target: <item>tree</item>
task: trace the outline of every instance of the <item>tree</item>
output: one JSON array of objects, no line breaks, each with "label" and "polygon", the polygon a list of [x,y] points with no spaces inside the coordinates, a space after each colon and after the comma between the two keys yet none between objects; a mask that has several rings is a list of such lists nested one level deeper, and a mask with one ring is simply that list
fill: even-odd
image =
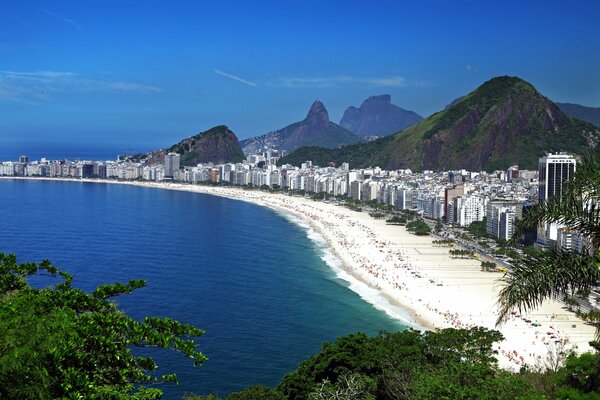
[{"label": "tree", "polygon": [[[249,386],[238,392],[232,393],[225,398],[225,400],[286,400],[287,398],[281,393],[275,389],[259,384],[257,385]],[[211,394],[207,395],[185,395],[183,400],[221,400],[222,398],[215,394]]]},{"label": "tree", "polygon": [[[595,156],[588,156],[579,164],[573,177],[565,183],[562,196],[536,205],[521,220],[518,227],[517,235],[526,228],[536,227],[541,223],[557,223],[568,229],[575,230],[589,239],[587,250],[581,254],[560,249],[544,251],[540,253],[528,252],[522,257],[514,262],[512,267],[502,279],[504,285],[499,294],[500,313],[497,321],[498,325],[507,320],[511,311],[515,309],[524,312],[535,309],[547,299],[556,297],[560,298],[573,296],[580,291],[588,291],[600,283],[599,253],[600,243],[600,164]],[[596,338],[600,337],[600,324],[596,321]]]},{"label": "tree", "polygon": [[275,389],[262,385],[256,385],[245,388],[244,390],[230,394],[225,400],[285,400],[286,398],[283,394],[279,392]]},{"label": "tree", "polygon": [[484,271],[491,272],[496,271],[496,267],[497,267],[496,263],[487,261],[481,261],[481,270]]},{"label": "tree", "polygon": [[[39,399],[67,398],[72,399],[94,398],[111,399],[160,399],[163,391],[146,386],[167,382],[178,382],[174,373],[155,377],[156,363],[149,357],[133,356],[131,347],[160,347],[179,352],[193,360],[195,365],[201,365],[207,358],[197,350],[197,346],[192,338],[201,336],[204,331],[171,319],[147,317],[141,323],[122,313],[110,299],[145,286],[146,282],[139,280],[100,286],[90,293],[72,287],[73,277],[53,266],[49,262],[17,264],[15,255],[0,254],[0,398]],[[28,284],[27,277],[36,274],[62,277],[63,281],[52,287],[37,289]]]},{"label": "tree", "polygon": [[531,399],[536,398],[530,385],[513,374],[498,371],[493,343],[502,339],[501,333],[481,328],[467,330],[447,329],[436,332],[420,332],[412,330],[392,333],[384,332],[374,338],[361,334],[355,334],[340,338],[334,343],[325,344],[320,352],[301,363],[297,369],[285,376],[277,389],[291,400],[320,399],[366,399],[375,398],[384,400],[456,398],[471,399]]},{"label": "tree", "polygon": [[407,218],[404,216],[395,215],[390,218],[386,220],[387,225],[388,224],[399,225],[403,225],[407,223]]},{"label": "tree", "polygon": [[467,231],[476,237],[487,237],[489,236],[486,231],[486,217],[484,217],[482,221],[474,221],[467,227]]},{"label": "tree", "polygon": [[558,384],[557,395],[557,399],[573,399],[600,400],[599,385],[597,377],[597,370],[600,359],[599,354],[585,353],[581,355],[570,354],[567,358],[565,366],[558,370],[554,380]]},{"label": "tree", "polygon": [[375,400],[376,384],[376,380],[367,376],[356,374],[343,374],[334,385],[327,380],[318,385],[314,391],[309,394],[308,400]]},{"label": "tree", "polygon": [[431,228],[421,219],[418,219],[411,221],[406,224],[406,229],[412,233],[416,235],[427,235],[431,232]]}]

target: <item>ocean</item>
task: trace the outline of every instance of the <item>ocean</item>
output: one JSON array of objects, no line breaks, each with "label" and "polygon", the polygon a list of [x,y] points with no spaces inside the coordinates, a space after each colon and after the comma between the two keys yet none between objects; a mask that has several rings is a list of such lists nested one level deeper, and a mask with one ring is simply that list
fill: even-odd
[{"label": "ocean", "polygon": [[159,373],[177,372],[180,385],[164,384],[165,399],[181,399],[184,393],[225,395],[253,384],[276,385],[286,373],[296,368],[299,362],[318,351],[322,343],[353,332],[363,332],[373,335],[382,330],[392,331],[406,328],[402,323],[385,312],[376,292],[345,274],[338,259],[329,252],[322,237],[300,223],[266,208],[245,202],[201,194],[119,185],[49,181],[0,180],[0,252],[15,253],[21,262],[51,260],[54,265],[75,275],[75,285],[89,291],[101,284],[132,279],[147,279],[149,286],[117,299],[119,307],[135,318],[147,316],[169,316],[207,331],[198,341],[199,348],[209,359],[203,366],[193,367],[190,361],[178,354],[159,350],[152,353],[159,366]]}]

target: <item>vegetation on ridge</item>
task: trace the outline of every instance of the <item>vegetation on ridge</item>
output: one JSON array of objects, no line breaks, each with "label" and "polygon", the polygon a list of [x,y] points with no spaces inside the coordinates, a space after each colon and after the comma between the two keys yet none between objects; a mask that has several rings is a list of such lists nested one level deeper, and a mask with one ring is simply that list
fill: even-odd
[{"label": "vegetation on ridge", "polygon": [[181,165],[188,166],[195,166],[199,163],[203,163],[212,162],[216,164],[230,162],[234,163],[243,161],[245,157],[238,140],[235,134],[226,125],[220,125],[183,140],[169,148],[166,152],[175,152],[181,154]]},{"label": "vegetation on ridge", "polygon": [[568,151],[582,155],[590,149],[596,149],[600,134],[600,130],[591,124],[567,116],[553,103],[542,95],[530,84],[516,77],[503,76],[491,79],[472,92],[456,101],[449,107],[394,135],[363,144],[359,144],[330,150],[310,148],[300,148],[279,162],[296,165],[308,159],[319,165],[334,163],[349,162],[352,168],[378,166],[389,169],[411,168],[414,172],[426,169],[442,170],[460,168],[475,170],[486,170],[503,169],[516,163],[523,169],[536,169],[538,157],[549,151]]}]

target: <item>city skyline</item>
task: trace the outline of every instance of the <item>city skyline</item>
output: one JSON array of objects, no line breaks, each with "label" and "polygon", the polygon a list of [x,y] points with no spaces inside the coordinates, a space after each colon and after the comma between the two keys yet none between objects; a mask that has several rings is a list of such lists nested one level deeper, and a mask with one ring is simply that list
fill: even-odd
[{"label": "city skyline", "polygon": [[594,2],[544,2],[488,4],[430,2],[418,5],[379,2],[367,8],[358,4],[278,3],[212,5],[185,3],[176,8],[159,2],[148,3],[143,9],[132,4],[102,3],[102,7],[72,2],[51,3],[35,1],[3,6],[1,30],[5,39],[0,42],[0,109],[6,117],[0,125],[0,143],[33,142],[99,144],[113,143],[124,148],[159,148],[218,124],[227,124],[242,139],[277,129],[303,117],[313,100],[320,99],[328,108],[331,120],[338,122],[346,106],[357,106],[370,95],[391,94],[393,103],[427,116],[495,75],[516,75],[530,82],[552,100],[599,107],[600,75],[594,68],[598,60],[595,21],[600,7]]}]

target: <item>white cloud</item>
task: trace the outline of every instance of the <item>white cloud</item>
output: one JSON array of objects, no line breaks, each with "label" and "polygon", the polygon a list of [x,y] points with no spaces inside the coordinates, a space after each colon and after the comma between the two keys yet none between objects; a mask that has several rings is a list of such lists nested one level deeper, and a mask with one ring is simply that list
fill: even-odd
[{"label": "white cloud", "polygon": [[33,99],[46,99],[53,94],[57,93],[88,92],[125,92],[154,93],[161,92],[161,89],[157,87],[128,82],[103,80],[87,78],[71,72],[49,71],[36,71],[30,72],[8,71],[0,71],[0,98],[12,100],[23,101]]},{"label": "white cloud", "polygon": [[213,69],[213,72],[217,74],[228,78],[244,84],[250,86],[255,87],[259,86],[256,83],[246,80],[242,78],[222,71],[218,69]]},{"label": "white cloud", "polygon": [[467,64],[465,68],[466,68],[467,71],[471,72],[475,72],[475,73],[479,72],[479,69],[471,65]]},{"label": "white cloud", "polygon": [[82,30],[82,28],[78,23],[71,19],[70,19],[58,14],[46,9],[41,8],[41,11],[51,16],[61,20],[61,21],[72,26],[76,29],[80,31]]},{"label": "white cloud", "polygon": [[364,85],[378,87],[400,87],[409,86],[406,79],[401,76],[364,77],[344,76],[331,76],[327,77],[289,77],[279,78],[272,81],[273,86],[288,87],[335,87],[349,85]]}]

